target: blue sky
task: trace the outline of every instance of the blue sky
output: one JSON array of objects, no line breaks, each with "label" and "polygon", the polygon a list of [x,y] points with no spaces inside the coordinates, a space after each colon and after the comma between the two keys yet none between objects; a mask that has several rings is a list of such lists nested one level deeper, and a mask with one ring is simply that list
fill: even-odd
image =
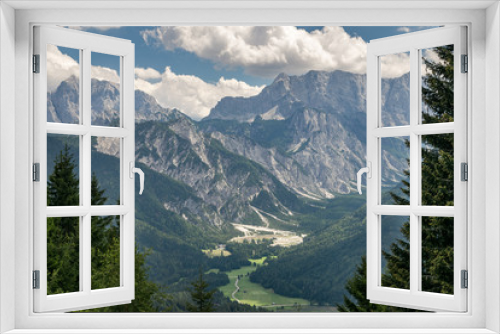
[{"label": "blue sky", "polygon": [[[366,43],[372,39],[387,37],[429,28],[430,27],[370,27],[362,26],[340,27],[148,27],[71,27],[79,30],[131,40],[135,44],[136,56],[136,87],[154,96],[162,106],[178,108],[195,119],[205,117],[211,108],[224,96],[251,96],[257,94],[281,72],[291,75],[301,75],[310,70],[334,70],[339,69],[364,75],[366,66]],[[91,61],[98,79],[113,81],[119,68],[117,57],[93,54]],[[394,77],[403,74],[404,70],[404,56],[392,58],[388,74]],[[78,53],[60,49],[63,54],[76,59]],[[54,63],[61,61],[55,56]]]}]

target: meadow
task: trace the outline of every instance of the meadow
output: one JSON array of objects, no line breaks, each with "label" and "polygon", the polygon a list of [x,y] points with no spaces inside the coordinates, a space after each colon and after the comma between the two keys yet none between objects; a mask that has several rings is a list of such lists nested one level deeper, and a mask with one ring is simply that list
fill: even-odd
[{"label": "meadow", "polygon": [[[263,265],[266,257],[258,259],[249,259],[252,264],[251,266],[247,266],[227,272],[230,282],[226,285],[218,288],[225,296],[230,298],[233,300],[237,299],[240,303],[255,306],[260,306],[272,309],[284,306],[287,307],[298,307],[299,305],[306,306],[310,304],[307,300],[299,298],[292,298],[279,295],[274,293],[272,289],[266,289],[259,284],[250,282],[249,274],[257,269],[257,267]],[[233,292],[236,290],[235,283],[238,277],[239,292],[235,293],[233,299]]]}]

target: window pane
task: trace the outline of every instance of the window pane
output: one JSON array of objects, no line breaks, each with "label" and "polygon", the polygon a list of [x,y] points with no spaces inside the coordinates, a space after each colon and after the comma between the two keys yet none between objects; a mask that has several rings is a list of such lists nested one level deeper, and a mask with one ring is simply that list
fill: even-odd
[{"label": "window pane", "polygon": [[91,219],[92,267],[92,289],[100,289],[120,286],[120,216],[93,216]]},{"label": "window pane", "polygon": [[454,204],[454,147],[454,134],[439,134],[437,135],[426,135],[422,136],[422,191],[422,205],[437,206],[453,206]]},{"label": "window pane", "polygon": [[79,153],[80,149],[79,136],[71,135],[47,134],[47,206],[76,206],[80,205],[79,187],[79,168],[80,158]]},{"label": "window pane", "polygon": [[80,70],[80,50],[62,47],[48,44],[47,49],[47,122],[78,124],[80,121],[80,94],[79,90]]},{"label": "window pane", "polygon": [[381,173],[382,179],[381,183],[382,189],[381,205],[409,205],[409,171],[410,143],[408,135],[403,137],[385,138],[381,138]]},{"label": "window pane", "polygon": [[92,136],[92,154],[91,159],[92,181],[92,198],[91,205],[116,205],[120,204],[120,144],[121,138],[99,137]]},{"label": "window pane", "polygon": [[428,292],[432,292],[448,294],[453,294],[454,288],[454,220],[452,217],[421,217],[422,227],[422,290]]},{"label": "window pane", "polygon": [[47,293],[48,295],[80,291],[79,273],[80,265],[80,248],[79,235],[80,217],[54,217],[52,218],[47,218]]},{"label": "window pane", "polygon": [[410,105],[410,57],[408,52],[402,53],[386,55],[379,58],[380,64],[381,86],[381,126],[387,127],[392,126],[400,126],[409,125]]},{"label": "window pane", "polygon": [[454,46],[452,45],[438,47],[421,50],[422,60],[421,70],[422,80],[422,124],[449,122],[453,122],[454,112],[454,74],[453,70],[454,64]]},{"label": "window pane", "polygon": [[94,125],[120,127],[120,57],[96,52],[92,52],[91,57],[92,68],[91,73],[92,82],[91,85],[91,105],[92,109],[91,116],[91,124]]},{"label": "window pane", "polygon": [[408,216],[381,216],[381,244],[382,248],[381,261],[381,269],[382,276],[381,278],[382,286],[404,289],[409,289],[410,285],[410,220]]}]

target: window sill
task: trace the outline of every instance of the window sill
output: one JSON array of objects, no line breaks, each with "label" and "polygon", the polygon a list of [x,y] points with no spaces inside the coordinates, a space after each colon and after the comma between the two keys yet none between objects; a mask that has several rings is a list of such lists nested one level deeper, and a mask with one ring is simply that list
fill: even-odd
[{"label": "window sill", "polygon": [[121,329],[95,330],[73,329],[56,329],[52,330],[48,329],[34,329],[12,330],[4,333],[8,334],[86,334],[177,334],[251,334],[255,333],[262,334],[342,334],[395,334],[480,334],[496,333],[486,329],[477,329],[308,329],[229,329],[209,329],[205,330],[199,329],[153,329],[145,330],[133,329],[125,330]]}]

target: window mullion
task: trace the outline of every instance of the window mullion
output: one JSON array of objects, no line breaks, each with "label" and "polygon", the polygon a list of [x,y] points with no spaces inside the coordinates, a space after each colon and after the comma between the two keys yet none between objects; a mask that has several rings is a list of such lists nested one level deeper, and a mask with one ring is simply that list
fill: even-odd
[{"label": "window mullion", "polygon": [[415,128],[418,124],[419,110],[419,95],[418,91],[420,74],[419,67],[419,53],[418,49],[412,48],[410,52],[410,124],[411,131],[410,136],[410,207],[411,211],[410,218],[410,290],[413,294],[418,291],[420,279],[419,268],[420,249],[419,230],[419,217],[414,213],[414,209],[420,204],[420,176],[419,172],[420,166],[419,152],[420,146],[419,136],[414,132]]},{"label": "window mullion", "polygon": [[[83,206],[90,209],[91,205],[91,135],[90,131],[91,121],[91,50],[87,48],[83,50],[82,67],[82,80],[81,84],[82,90],[82,117],[83,126],[87,129],[86,133],[82,136],[82,151],[81,168],[82,172],[81,185],[81,193],[83,200]],[[80,275],[83,282],[83,291],[90,293],[91,289],[91,221],[90,210],[80,219],[83,224],[80,242],[82,249],[80,256],[81,258],[81,268]]]}]

